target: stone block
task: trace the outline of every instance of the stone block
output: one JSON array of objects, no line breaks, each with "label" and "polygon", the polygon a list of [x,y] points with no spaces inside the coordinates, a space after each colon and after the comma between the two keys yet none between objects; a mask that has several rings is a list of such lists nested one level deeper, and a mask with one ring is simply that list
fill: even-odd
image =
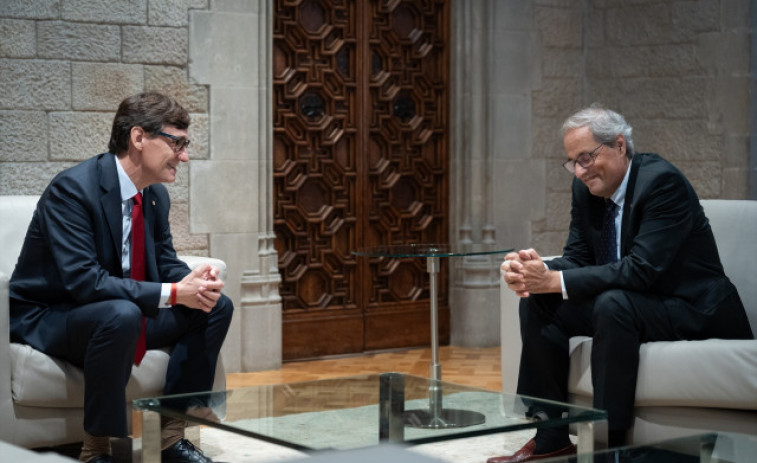
[{"label": "stone block", "polygon": [[112,0],[108,1],[98,0],[66,0],[62,5],[62,18],[70,21],[112,24],[146,24],[147,20],[147,0],[134,0],[124,1]]},{"label": "stone block", "polygon": [[570,223],[570,216],[572,196],[570,193],[560,192],[548,192],[546,204],[546,229],[550,231],[567,230]]},{"label": "stone block", "polygon": [[749,136],[740,134],[726,134],[723,150],[723,165],[725,169],[740,169],[747,170],[749,166],[749,156],[750,140]]},{"label": "stone block", "polygon": [[188,203],[189,199],[190,168],[191,160],[190,163],[181,163],[177,170],[176,180],[172,183],[164,183],[167,189],[171,199],[171,204]]},{"label": "stone block", "polygon": [[115,62],[120,60],[121,48],[121,33],[120,26],[77,23],[58,21],[38,23],[38,53],[41,58],[87,61]]},{"label": "stone block", "polygon": [[514,30],[532,30],[534,23],[534,9],[533,2],[529,1],[508,1],[506,2],[496,1],[488,4],[492,6],[490,12],[493,18],[491,22],[494,28],[513,31]]},{"label": "stone block", "polygon": [[142,91],[144,86],[143,69],[142,65],[128,64],[102,63],[72,63],[73,108],[77,110],[100,110],[114,113],[121,101],[126,97]]},{"label": "stone block", "polygon": [[257,14],[262,10],[265,9],[266,0],[213,0],[213,10],[215,11],[231,13]]},{"label": "stone block", "polygon": [[162,64],[182,66],[187,65],[188,51],[188,34],[186,28],[131,26],[123,26],[122,30],[123,38],[123,63]]},{"label": "stone block", "polygon": [[584,61],[582,49],[567,49],[547,48],[540,51],[542,58],[541,63],[543,78],[571,78],[575,79],[580,77],[584,71]]},{"label": "stone block", "polygon": [[555,78],[553,79],[544,79],[542,87],[540,89],[533,92],[533,111],[540,116],[560,117],[567,111],[571,111],[580,106],[581,98],[581,83],[579,79],[565,78]]},{"label": "stone block", "polygon": [[587,75],[604,78],[663,77],[668,76],[677,77],[691,75],[702,75],[703,69],[697,56],[696,47],[690,43],[683,44],[645,45],[623,48],[623,59],[619,59],[611,52],[612,48],[591,49],[588,53],[587,64]]},{"label": "stone block", "polygon": [[682,161],[675,164],[687,177],[700,198],[721,198],[721,185],[722,169],[719,162],[694,162]]},{"label": "stone block", "polygon": [[749,197],[749,173],[747,169],[733,168],[725,168],[722,173],[722,182],[721,199],[754,199]]},{"label": "stone block", "polygon": [[209,116],[206,114],[191,114],[191,124],[188,131],[191,139],[191,144],[188,150],[190,157],[192,160],[209,158]]},{"label": "stone block", "polygon": [[562,142],[562,135],[560,131],[564,119],[576,109],[575,107],[558,108],[560,115],[548,117],[537,114],[535,108],[532,108],[534,115],[532,123],[531,135],[532,139],[531,146],[532,146],[531,157],[537,159],[552,159],[564,157],[564,150]]},{"label": "stone block", "polygon": [[730,133],[746,134],[750,133],[751,128],[750,123],[750,116],[753,112],[753,108],[750,102],[751,94],[752,90],[751,85],[751,78],[747,75],[740,77],[726,77],[718,80],[717,85],[722,86],[723,122],[724,125]]},{"label": "stone block", "polygon": [[173,244],[178,254],[188,254],[189,251],[204,250],[208,249],[208,234],[191,234],[189,227],[189,204],[186,202],[171,202],[170,219],[171,231],[173,238]]},{"label": "stone block", "polygon": [[0,171],[0,195],[41,195],[46,187],[56,174],[65,169],[74,165],[76,163],[50,162],[4,162]]},{"label": "stone block", "polygon": [[534,7],[536,27],[541,35],[542,44],[546,47],[563,48],[579,48],[582,46],[581,9],[576,7],[568,8],[543,6],[539,5]]},{"label": "stone block", "polygon": [[633,138],[636,152],[652,152],[657,153],[668,159],[678,159],[692,161],[703,161],[720,160],[723,152],[723,139],[721,135],[708,130],[705,119],[680,119],[680,120],[640,118],[632,124],[634,129]]},{"label": "stone block", "polygon": [[63,61],[19,60],[0,59],[0,109],[64,110],[70,109],[71,101],[71,87],[70,83],[71,67],[70,63]]},{"label": "stone block", "polygon": [[694,32],[710,32],[719,30],[721,7],[719,2],[714,2],[710,0],[696,0],[698,1],[680,2],[676,2],[671,5],[672,18],[672,22],[677,29],[686,30],[690,30]]},{"label": "stone block", "polygon": [[751,16],[750,13],[750,0],[721,0],[721,24],[722,30],[728,31],[731,30],[744,30],[749,29]]},{"label": "stone block", "polygon": [[568,236],[568,226],[562,231],[547,231],[538,233],[534,233],[531,246],[542,256],[550,256],[561,255]]},{"label": "stone block", "polygon": [[36,40],[35,25],[33,21],[5,19],[0,19],[0,58],[30,58],[35,56],[36,49],[35,44]]},{"label": "stone block", "polygon": [[260,141],[266,137],[265,133],[261,133],[260,120],[261,114],[268,110],[259,100],[259,88],[241,87],[230,88],[214,86],[211,96],[211,117],[210,121],[212,137],[210,141],[213,158],[217,160],[245,160],[266,158],[268,154],[257,149],[260,145]]},{"label": "stone block", "polygon": [[[464,347],[474,347],[479,348],[496,346],[500,345],[500,333],[499,290],[498,285],[488,288],[479,288],[475,289],[452,287],[450,291],[450,341],[452,345]],[[498,265],[492,262],[491,267],[492,271],[496,271]]]},{"label": "stone block", "polygon": [[113,114],[94,112],[52,112],[49,116],[50,145],[52,149],[50,155],[51,160],[80,161],[101,153],[108,151],[108,145],[112,128]]},{"label": "stone block", "polygon": [[153,26],[185,27],[188,25],[189,9],[207,9],[209,0],[150,0],[148,12],[148,25]]},{"label": "stone block", "polygon": [[190,213],[192,233],[234,233],[258,229],[258,163],[237,161],[192,161],[190,172],[190,194],[192,198],[192,208]]},{"label": "stone block", "polygon": [[13,161],[20,162],[46,161],[48,152],[47,119],[43,111],[11,111],[2,110],[0,114],[0,140],[4,140],[0,145],[0,162],[9,162]]},{"label": "stone block", "polygon": [[61,12],[61,0],[12,0],[2,2],[2,16],[10,18],[41,19],[59,19]]},{"label": "stone block", "polygon": [[617,8],[609,8],[606,13],[606,40],[609,45],[626,47],[640,45],[648,45],[668,43],[683,43],[691,40],[695,35],[695,31],[682,25],[677,25],[672,22],[671,3],[652,3],[650,4],[624,4]]},{"label": "stone block", "polygon": [[495,159],[529,159],[531,152],[531,129],[532,125],[531,108],[531,100],[527,92],[523,94],[505,95],[493,95],[488,104],[491,104],[488,133],[491,157]]},{"label": "stone block", "polygon": [[202,84],[211,84],[226,87],[256,87],[260,85],[259,54],[261,49],[267,52],[269,45],[261,40],[261,36],[258,32],[260,24],[258,16],[253,14],[205,12],[206,11],[192,11],[190,32],[190,77]]},{"label": "stone block", "polygon": [[186,68],[171,66],[146,65],[144,69],[145,90],[158,91],[176,98],[190,113],[207,113],[209,100],[207,87],[191,83],[188,81]]},{"label": "stone block", "polygon": [[748,75],[750,71],[750,37],[747,31],[733,31],[724,33],[718,32],[698,35],[696,43],[696,49],[697,57],[701,64],[705,75],[717,76]]},{"label": "stone block", "polygon": [[[495,94],[508,93],[526,94],[532,89],[534,77],[538,69],[539,60],[535,58],[538,53],[531,33],[515,31],[494,31],[492,35],[498,46],[491,49],[491,54],[488,58],[492,77],[489,83],[489,89],[482,88],[481,91],[490,91]],[[490,49],[484,46],[484,50]]]},{"label": "stone block", "polygon": [[625,79],[620,82],[621,95],[633,95],[633,98],[626,98],[623,106],[624,116],[628,117],[661,118],[706,118],[708,108],[703,103],[703,96],[709,93],[709,79],[692,75],[691,77],[676,77]]}]

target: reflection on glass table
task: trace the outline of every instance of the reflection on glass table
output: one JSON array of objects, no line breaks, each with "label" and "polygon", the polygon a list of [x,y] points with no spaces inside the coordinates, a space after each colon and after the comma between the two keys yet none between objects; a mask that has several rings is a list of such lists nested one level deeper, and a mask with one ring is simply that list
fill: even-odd
[{"label": "reflection on glass table", "polygon": [[419,427],[440,428],[467,426],[480,424],[486,418],[482,414],[468,410],[451,408],[443,405],[442,392],[439,383],[442,378],[442,371],[439,359],[438,320],[438,274],[440,266],[439,258],[475,256],[507,253],[513,250],[499,245],[489,244],[403,244],[366,247],[353,252],[354,255],[378,259],[389,258],[426,258],[429,277],[430,301],[431,355],[430,375],[431,381],[428,396],[428,407],[415,410],[408,410],[405,414],[405,420],[408,425]]},{"label": "reflection on glass table", "polygon": [[[420,407],[425,401],[431,379],[398,373],[383,373],[294,383],[248,387],[228,391],[158,397],[133,401],[135,409],[142,412],[142,462],[160,461],[160,414],[303,451],[361,448],[376,445],[383,441],[414,445],[466,437],[575,423],[578,429],[578,444],[591,452],[594,448],[594,423],[606,421],[606,412],[585,407],[533,399],[449,383],[440,383],[445,402],[454,408],[470,410],[485,416],[485,421],[478,425],[438,429],[407,427],[403,420],[404,410]],[[545,409],[559,412],[556,419],[540,420],[534,417],[544,415],[538,412]]]},{"label": "reflection on glass table", "polygon": [[[635,445],[597,451],[591,455],[581,455],[577,458],[584,461],[607,463],[752,463],[757,462],[757,436],[732,433],[708,433],[704,434],[673,439],[644,445]],[[542,460],[545,463],[574,463],[577,457],[560,457]]]}]

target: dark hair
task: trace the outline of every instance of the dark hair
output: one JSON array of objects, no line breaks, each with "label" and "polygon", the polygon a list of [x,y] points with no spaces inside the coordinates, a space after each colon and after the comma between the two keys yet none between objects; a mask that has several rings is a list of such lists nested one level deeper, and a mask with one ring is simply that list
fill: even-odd
[{"label": "dark hair", "polygon": [[167,125],[173,126],[181,130],[187,129],[190,123],[189,113],[174,98],[155,92],[145,92],[125,98],[120,104],[113,121],[111,136],[108,146],[109,151],[117,155],[128,151],[130,134],[132,127],[140,127],[149,134],[155,135]]}]

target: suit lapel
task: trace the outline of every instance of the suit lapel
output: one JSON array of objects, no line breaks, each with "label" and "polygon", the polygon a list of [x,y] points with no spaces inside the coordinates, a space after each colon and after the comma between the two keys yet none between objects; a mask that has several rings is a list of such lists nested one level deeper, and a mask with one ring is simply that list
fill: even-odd
[{"label": "suit lapel", "polygon": [[[102,194],[100,201],[102,212],[107,222],[110,233],[111,243],[108,243],[119,260],[122,256],[122,251],[121,247],[123,230],[122,227],[122,216],[120,188],[115,164],[116,160],[114,155],[110,153],[105,153],[98,161],[98,170]],[[120,264],[114,268],[122,268]]]}]

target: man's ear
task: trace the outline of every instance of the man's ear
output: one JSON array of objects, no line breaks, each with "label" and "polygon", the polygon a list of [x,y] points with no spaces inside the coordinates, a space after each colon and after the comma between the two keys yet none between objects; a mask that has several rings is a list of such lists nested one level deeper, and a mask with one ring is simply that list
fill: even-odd
[{"label": "man's ear", "polygon": [[621,154],[625,156],[626,154],[627,147],[626,142],[624,135],[620,134],[616,137],[616,142]]},{"label": "man's ear", "polygon": [[130,142],[134,147],[140,151],[143,149],[143,144],[144,140],[147,136],[146,132],[140,127],[136,126],[131,128],[130,133]]}]

